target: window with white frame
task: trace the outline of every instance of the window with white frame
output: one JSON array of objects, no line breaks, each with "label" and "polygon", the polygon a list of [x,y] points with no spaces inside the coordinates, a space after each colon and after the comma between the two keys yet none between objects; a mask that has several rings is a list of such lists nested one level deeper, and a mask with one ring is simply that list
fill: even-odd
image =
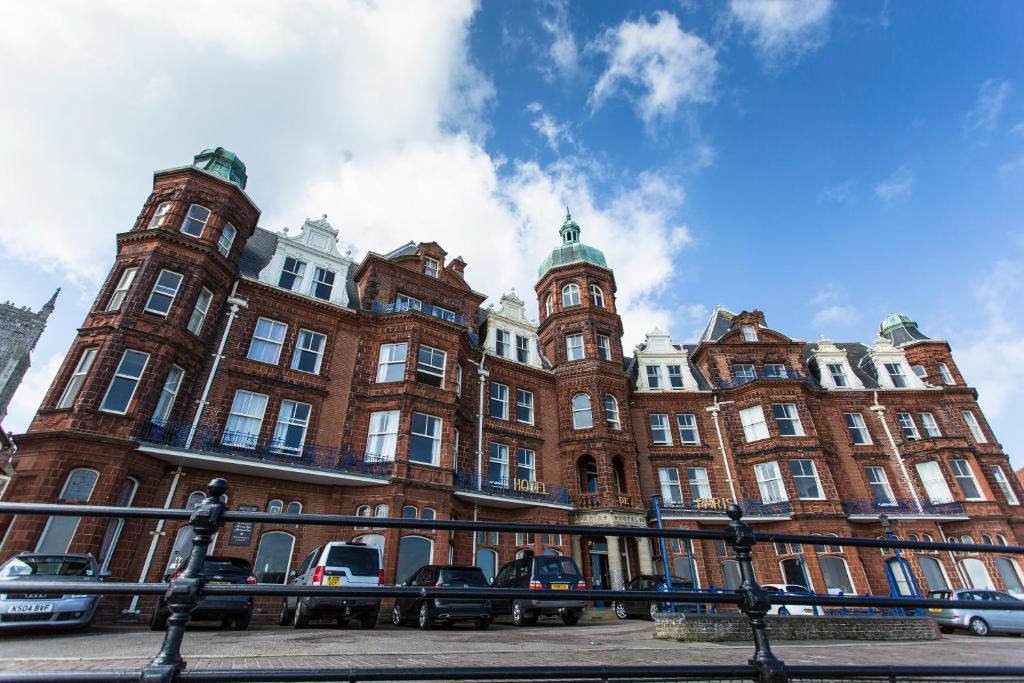
[{"label": "window with white frame", "polygon": [[732,366],[733,378],[736,383],[743,383],[755,380],[756,378],[756,372],[753,364],[735,364]]},{"label": "window with white frame", "polygon": [[457,396],[461,396],[462,390],[463,374],[462,365],[457,363],[455,367],[455,389]]},{"label": "window with white frame", "polygon": [[303,447],[310,416],[311,408],[310,404],[289,400],[282,400],[272,442],[271,451],[296,456],[301,455]]},{"label": "window with white frame", "polygon": [[783,379],[787,377],[786,365],[778,363],[766,363],[764,366],[764,375],[766,378]]},{"label": "window with white frame", "polygon": [[162,226],[165,222],[172,206],[172,202],[166,201],[158,205],[148,226],[150,229]]},{"label": "window with white frame", "polygon": [[515,336],[516,344],[516,360],[521,363],[529,363],[529,346],[530,338],[526,336],[518,335]]},{"label": "window with white frame", "polygon": [[678,470],[675,468],[659,468],[659,479],[662,498],[665,504],[670,505],[674,503],[683,503],[683,499]]},{"label": "window with white frame", "polygon": [[834,386],[838,388],[846,388],[850,386],[845,371],[845,366],[841,363],[831,363],[826,364],[827,370],[832,380]]},{"label": "window with white frame", "polygon": [[614,431],[621,431],[621,424],[618,403],[615,397],[610,394],[604,394],[604,407],[605,417],[608,428]]},{"label": "window with white frame", "polygon": [[580,291],[578,285],[571,283],[564,286],[562,290],[562,297],[563,307],[576,306],[580,304]]},{"label": "window with white frame", "polygon": [[898,388],[905,388],[908,386],[906,376],[901,363],[884,363],[884,367],[893,387]]},{"label": "window with white frame", "polygon": [[918,378],[924,380],[927,376],[927,372],[923,365],[916,364],[911,366],[911,368],[914,373]]},{"label": "window with white frame", "polygon": [[292,369],[313,374],[319,374],[326,340],[326,336],[320,333],[300,328],[297,338],[296,345],[291,364]]},{"label": "window with white frame", "polygon": [[891,506],[896,504],[896,500],[890,485],[884,468],[877,466],[869,466],[865,468],[868,483],[873,495],[874,503],[880,506]]},{"label": "window with white frame", "polygon": [[421,383],[440,388],[444,387],[446,352],[421,344],[418,348],[418,354],[416,370],[416,381]]},{"label": "window with white frame", "polygon": [[651,414],[649,418],[651,433],[652,444],[658,446],[672,446],[672,438],[667,414]]},{"label": "window with white frame", "polygon": [[192,204],[189,209],[180,229],[181,232],[197,238],[201,236],[205,227],[209,220],[211,212],[207,208],[197,204]]},{"label": "window with white frame", "polygon": [[931,503],[936,504],[948,503],[953,501],[953,496],[943,475],[938,462],[934,461],[928,461],[914,465],[915,466],[929,499]]},{"label": "window with white frame", "polygon": [[844,420],[851,437],[853,445],[871,445],[872,441],[863,417],[860,413],[844,413]]},{"label": "window with white frame", "polygon": [[222,441],[223,445],[249,449],[255,448],[259,435],[268,399],[266,395],[256,393],[245,390],[237,390],[235,394],[226,424]]},{"label": "window with white frame", "polygon": [[198,295],[191,315],[187,325],[188,331],[198,336],[200,334],[209,310],[213,295],[211,291],[204,286]]},{"label": "window with white frame", "polygon": [[161,270],[152,290],[148,301],[145,307],[145,311],[162,316],[166,316],[173,303],[183,278],[181,274],[167,270]]},{"label": "window with white frame", "polygon": [[536,456],[535,451],[523,448],[517,448],[517,478],[532,481],[536,481]]},{"label": "window with white frame", "polygon": [[900,412],[897,415],[897,422],[904,437],[909,440],[916,440],[920,438],[917,428],[910,413]]},{"label": "window with white frame", "polygon": [[550,295],[545,298],[545,312],[546,316],[550,316],[553,312],[553,301]]},{"label": "window with white frame", "polygon": [[919,415],[922,428],[926,436],[930,438],[936,438],[941,437],[941,433],[933,414],[930,412],[921,412]]},{"label": "window with white frame", "polygon": [[408,456],[409,461],[438,466],[439,462],[441,432],[441,419],[437,417],[419,413],[413,413],[411,433]]},{"label": "window with white frame", "polygon": [[221,235],[218,241],[218,249],[222,255],[226,257],[229,253],[237,232],[235,228],[229,223],[225,223],[222,229]]},{"label": "window with white frame", "polygon": [[690,494],[693,500],[703,500],[712,498],[712,493],[706,467],[687,467],[687,476]]},{"label": "window with white frame", "polygon": [[516,394],[516,420],[521,423],[533,425],[534,421],[534,396],[532,392],[521,389],[517,389]]},{"label": "window with white frame", "polygon": [[430,257],[424,257],[423,264],[423,273],[431,277],[437,278],[439,274],[439,267],[440,265],[438,260]]},{"label": "window with white frame", "polygon": [[487,483],[503,487],[508,486],[509,449],[507,445],[495,442],[489,442],[489,449],[488,472]]},{"label": "window with white frame", "polygon": [[574,429],[587,429],[593,427],[592,407],[590,396],[584,392],[573,396],[571,403]]},{"label": "window with white frame", "polygon": [[597,338],[598,356],[600,360],[608,361],[612,361],[610,338],[606,335],[597,334]]},{"label": "window with white frame", "polygon": [[824,498],[815,463],[810,459],[791,459],[789,463],[798,498],[808,500],[819,500]]},{"label": "window with white frame", "polygon": [[372,412],[370,416],[367,444],[367,459],[374,462],[393,461],[395,457],[399,426],[400,411],[384,411]]},{"label": "window with white frame", "polygon": [[1014,506],[1019,505],[1019,500],[1016,494],[1012,488],[1001,466],[999,465],[991,465],[990,468],[993,478],[1005,497],[1008,504]]},{"label": "window with white frame", "polygon": [[489,413],[490,417],[504,420],[508,420],[509,402],[509,389],[507,385],[502,384],[495,382],[490,382],[490,390]]},{"label": "window with white frame", "polygon": [[699,445],[700,441],[695,414],[677,414],[677,425],[681,443],[688,445]]},{"label": "window with white frame", "polygon": [[169,418],[178,392],[180,388],[184,373],[184,369],[176,365],[172,365],[161,391],[153,416],[153,422],[165,425]]},{"label": "window with white frame", "polygon": [[666,365],[669,387],[673,389],[684,389],[684,383],[681,366],[679,365]]},{"label": "window with white frame", "polygon": [[585,359],[584,343],[582,334],[573,334],[566,337],[567,361],[573,361]]},{"label": "window with white frame", "polygon": [[589,287],[591,306],[602,308],[604,307],[604,297],[602,289],[597,285],[593,284]]},{"label": "window with white frame", "polygon": [[795,404],[773,404],[772,408],[779,432],[781,436],[804,436],[804,432],[802,426]]},{"label": "window with white frame", "polygon": [[949,463],[953,472],[954,476],[964,495],[966,500],[984,500],[973,473],[967,460],[965,459],[950,459]]},{"label": "window with white frame", "polygon": [[497,355],[507,359],[511,354],[511,333],[508,331],[500,329],[496,329],[495,334],[495,347]]},{"label": "window with white frame", "polygon": [[753,406],[739,411],[739,415],[744,432],[745,438],[748,443],[769,437],[769,432],[761,406]]},{"label": "window with white frame", "polygon": [[138,268],[137,267],[127,268],[123,271],[114,291],[112,294],[105,311],[111,312],[119,310],[129,291],[138,272]]},{"label": "window with white frame", "polygon": [[781,473],[776,461],[762,463],[754,465],[755,476],[763,503],[774,503],[788,501]]},{"label": "window with white frame", "polygon": [[646,368],[647,380],[647,384],[650,389],[659,389],[661,386],[661,368],[657,365],[647,365]]},{"label": "window with white frame", "polygon": [[266,318],[260,317],[257,321],[248,354],[249,359],[274,365],[278,363],[287,328],[286,324]]},{"label": "window with white frame", "polygon": [[948,367],[945,363],[940,361],[937,365],[938,370],[944,384],[951,385],[955,383],[953,378]]},{"label": "window with white frame", "polygon": [[122,414],[126,413],[140,380],[149,358],[149,354],[144,352],[129,349],[124,352],[100,406],[100,411]]},{"label": "window with white frame", "polygon": [[326,301],[330,300],[335,282],[336,272],[320,267],[314,268],[313,280],[311,284],[309,294],[315,297]]},{"label": "window with white frame", "polygon": [[302,283],[307,265],[306,263],[293,257],[286,257],[280,274],[278,286],[291,291],[301,291],[302,287]]},{"label": "window with white frame", "polygon": [[973,412],[971,411],[962,411],[962,416],[975,441],[980,444],[987,443],[987,439],[982,430]]},{"label": "window with white frame", "polygon": [[376,381],[377,383],[396,382],[404,380],[407,355],[407,343],[381,344]]},{"label": "window with white frame", "polygon": [[744,341],[751,342],[757,341],[758,339],[756,331],[753,325],[742,325],[741,329]]},{"label": "window with white frame", "polygon": [[68,383],[56,406],[57,409],[64,409],[71,408],[89,372],[97,354],[98,348],[88,348],[83,351]]}]

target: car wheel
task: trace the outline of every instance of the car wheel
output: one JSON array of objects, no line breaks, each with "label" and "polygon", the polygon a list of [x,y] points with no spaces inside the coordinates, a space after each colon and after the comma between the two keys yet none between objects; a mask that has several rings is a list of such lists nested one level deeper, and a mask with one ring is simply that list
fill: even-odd
[{"label": "car wheel", "polygon": [[526,616],[525,611],[519,601],[514,601],[512,605],[512,621],[515,626],[520,627],[527,625],[528,619]]},{"label": "car wheel", "polygon": [[308,627],[309,623],[309,615],[303,603],[299,601],[294,612],[293,621],[293,627],[296,629],[303,629]]},{"label": "car wheel", "polygon": [[150,621],[150,628],[154,631],[163,631],[167,629],[168,619],[169,615],[157,608],[152,615]]},{"label": "car wheel", "polygon": [[969,623],[969,627],[972,632],[973,633],[978,636],[989,636],[990,628],[987,622],[983,619],[979,617],[973,617]]},{"label": "car wheel", "polygon": [[564,625],[571,626],[576,625],[579,621],[580,617],[580,613],[573,610],[567,610],[562,612],[561,617],[562,621]]},{"label": "car wheel", "polygon": [[478,630],[487,630],[491,624],[491,620],[486,618],[482,619],[475,620],[475,628]]},{"label": "car wheel", "polygon": [[292,619],[292,614],[288,607],[287,599],[282,600],[282,605],[279,617],[279,626],[287,626],[291,623]]},{"label": "car wheel", "polygon": [[246,630],[249,628],[251,620],[251,614],[248,614],[235,617],[229,621],[233,630]]},{"label": "car wheel", "polygon": [[629,615],[625,607],[624,603],[614,603],[614,612],[617,618],[621,620],[629,619],[628,618]]},{"label": "car wheel", "polygon": [[359,627],[364,630],[376,628],[379,618],[379,612],[374,611],[363,615],[359,621]]},{"label": "car wheel", "polygon": [[431,628],[432,624],[429,609],[425,601],[420,608],[418,616],[418,625],[420,629],[427,630]]},{"label": "car wheel", "polygon": [[400,610],[397,604],[393,606],[391,617],[391,621],[394,626],[401,626],[403,623]]},{"label": "car wheel", "polygon": [[655,602],[651,602],[649,606],[649,616],[652,621],[658,616],[661,610],[660,608],[660,604]]},{"label": "car wheel", "polygon": [[950,626],[942,625],[939,628],[940,632],[944,634],[950,634],[954,632],[954,628]]}]

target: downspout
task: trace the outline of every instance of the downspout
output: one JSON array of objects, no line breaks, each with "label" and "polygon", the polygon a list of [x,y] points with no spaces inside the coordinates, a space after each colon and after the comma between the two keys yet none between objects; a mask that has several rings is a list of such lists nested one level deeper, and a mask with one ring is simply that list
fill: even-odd
[{"label": "downspout", "polygon": [[[720,426],[719,417],[720,410],[723,403],[719,402],[718,397],[715,395],[715,403],[705,408],[713,417],[720,451],[728,485],[733,502],[738,503],[738,498],[728,459]],[[725,403],[731,403],[731,401]]]},{"label": "downspout", "polygon": [[[489,373],[484,367],[486,352],[481,350],[480,362],[478,366],[479,388],[477,438],[477,470],[476,475],[477,491],[482,493],[482,465],[483,443],[484,411],[484,397],[485,383]],[[475,565],[477,558],[477,530],[473,529],[472,538],[472,560]],[[479,505],[474,504],[474,521],[478,520]]]},{"label": "downspout", "polygon": [[201,397],[197,402],[197,410],[184,446],[187,450],[191,446],[203,413],[208,403],[207,399],[220,363],[223,357],[223,352],[234,321],[240,308],[247,308],[247,301],[234,295],[237,290],[238,280],[236,280],[227,301],[230,305],[230,310],[224,331],[221,338],[216,354]]},{"label": "downspout", "polygon": [[921,502],[899,450],[891,431],[884,417],[886,411],[885,407],[879,404],[877,390],[874,393],[874,405],[869,407],[878,417],[881,423],[886,436],[914,503],[918,513],[923,513],[923,508]]},{"label": "downspout", "polygon": [[[158,522],[155,530],[151,532],[152,540],[142,569],[139,576],[137,583],[145,583],[151,565],[160,539],[164,534],[165,519],[161,518]],[[162,509],[169,509],[175,495],[183,471],[180,465],[176,469]],[[129,606],[122,614],[138,614],[139,595],[134,595]]]}]

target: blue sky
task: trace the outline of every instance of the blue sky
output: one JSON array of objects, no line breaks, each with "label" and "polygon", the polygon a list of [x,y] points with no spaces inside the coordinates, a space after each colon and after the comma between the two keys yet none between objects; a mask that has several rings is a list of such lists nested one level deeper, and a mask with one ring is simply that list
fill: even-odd
[{"label": "blue sky", "polygon": [[[582,239],[605,250],[618,279],[627,353],[654,324],[670,329],[676,341],[691,341],[714,305],[764,311],[771,326],[796,338],[872,341],[885,313],[906,311],[930,336],[947,339],[1016,467],[1024,466],[1024,425],[1014,417],[1024,406],[1024,324],[1017,313],[1024,288],[1024,64],[1020,40],[1024,6],[1018,2],[670,2],[298,3],[289,9],[272,2],[181,3],[157,10],[111,0],[84,6],[70,1],[0,8],[0,72],[10,103],[0,113],[0,285],[3,298],[38,308],[56,285],[65,290],[6,426],[25,428],[113,257],[114,233],[129,228],[148,192],[153,170],[185,164],[201,148],[223,144],[249,165],[249,193],[263,210],[262,226],[276,230],[326,212],[355,256],[432,238],[467,260],[470,283],[494,297],[513,287],[530,299],[538,262],[555,241],[566,202],[583,228]],[[54,39],[44,44],[31,38],[44,30]]]}]

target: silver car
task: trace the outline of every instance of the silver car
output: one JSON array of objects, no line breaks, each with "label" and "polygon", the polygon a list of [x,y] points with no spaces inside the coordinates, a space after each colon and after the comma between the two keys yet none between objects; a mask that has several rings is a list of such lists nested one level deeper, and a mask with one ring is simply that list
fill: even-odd
[{"label": "silver car", "polygon": [[[979,636],[985,636],[991,633],[1005,633],[1020,634],[1024,633],[1024,601],[1003,592],[991,590],[966,589],[964,590],[948,590],[930,591],[927,596],[932,599],[977,601],[977,608],[928,608],[928,615],[937,621],[943,633],[950,633],[957,629],[966,629]],[[988,609],[988,605],[995,603],[1014,603],[1018,610],[1006,610]]]},{"label": "silver car", "polygon": [[21,553],[0,566],[0,630],[30,627],[71,628],[87,628],[94,618],[100,595],[52,593],[26,593],[17,591],[17,584],[27,582],[55,582],[94,583],[110,573],[100,572],[94,558],[89,555]]}]

